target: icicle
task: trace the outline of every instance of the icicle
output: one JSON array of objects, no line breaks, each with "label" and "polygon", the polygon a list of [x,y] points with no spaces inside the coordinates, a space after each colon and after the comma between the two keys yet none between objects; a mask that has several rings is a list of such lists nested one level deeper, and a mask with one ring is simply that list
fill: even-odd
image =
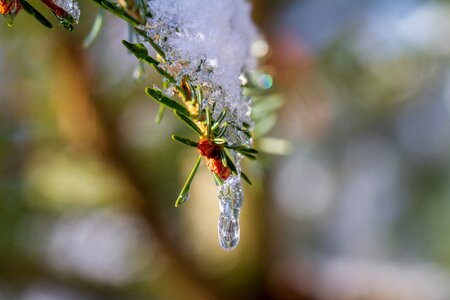
[{"label": "icicle", "polygon": [[238,245],[240,237],[240,232],[239,221],[240,211],[243,201],[243,191],[240,178],[236,176],[232,175],[217,188],[220,210],[220,214],[218,224],[218,232],[220,245],[226,250],[232,250]]}]

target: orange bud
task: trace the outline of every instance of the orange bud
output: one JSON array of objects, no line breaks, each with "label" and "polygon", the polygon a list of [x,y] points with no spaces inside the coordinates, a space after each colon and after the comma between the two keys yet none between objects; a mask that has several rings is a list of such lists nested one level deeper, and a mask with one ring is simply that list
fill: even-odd
[{"label": "orange bud", "polygon": [[216,159],[208,158],[206,162],[208,168],[213,172],[219,176],[222,180],[226,180],[230,175],[231,172],[229,168],[223,165],[222,160],[220,159]]}]

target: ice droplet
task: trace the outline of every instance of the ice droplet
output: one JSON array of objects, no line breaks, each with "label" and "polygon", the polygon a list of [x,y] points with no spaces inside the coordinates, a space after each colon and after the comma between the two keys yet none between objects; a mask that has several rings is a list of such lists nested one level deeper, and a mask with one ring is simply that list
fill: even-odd
[{"label": "ice droplet", "polygon": [[218,227],[219,239],[221,247],[227,250],[232,250],[238,245],[240,237],[239,219],[234,217],[233,215],[229,215],[221,213],[219,218]]},{"label": "ice droplet", "polygon": [[240,232],[239,221],[240,211],[243,201],[243,191],[240,178],[233,175],[228,178],[222,185],[218,186],[218,194],[220,210],[220,214],[218,224],[218,232],[220,245],[226,250],[232,250],[238,245],[240,237]]}]

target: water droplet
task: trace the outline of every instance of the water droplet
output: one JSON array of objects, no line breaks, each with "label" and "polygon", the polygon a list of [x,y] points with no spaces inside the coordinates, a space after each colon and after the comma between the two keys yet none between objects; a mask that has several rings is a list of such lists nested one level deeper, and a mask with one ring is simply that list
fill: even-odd
[{"label": "water droplet", "polygon": [[176,208],[177,207],[182,204],[188,200],[189,200],[190,196],[190,194],[188,191],[187,193],[181,194],[178,198],[175,204]]},{"label": "water droplet", "polygon": [[8,27],[12,27],[13,25],[14,18],[12,17],[7,17],[7,23]]}]

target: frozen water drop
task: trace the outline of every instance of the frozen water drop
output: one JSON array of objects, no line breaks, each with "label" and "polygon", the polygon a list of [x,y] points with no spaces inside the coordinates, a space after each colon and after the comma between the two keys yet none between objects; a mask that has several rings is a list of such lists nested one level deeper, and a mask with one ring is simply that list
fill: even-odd
[{"label": "frozen water drop", "polygon": [[243,191],[240,178],[236,176],[231,176],[220,186],[218,186],[218,194],[220,209],[220,214],[218,224],[218,232],[220,244],[225,250],[230,250],[236,247],[239,242],[240,236],[239,219],[240,211],[243,201]]},{"label": "frozen water drop", "polygon": [[227,250],[232,250],[238,245],[240,237],[239,219],[232,214],[227,214],[221,213],[219,217],[218,228],[219,240],[221,247]]}]

